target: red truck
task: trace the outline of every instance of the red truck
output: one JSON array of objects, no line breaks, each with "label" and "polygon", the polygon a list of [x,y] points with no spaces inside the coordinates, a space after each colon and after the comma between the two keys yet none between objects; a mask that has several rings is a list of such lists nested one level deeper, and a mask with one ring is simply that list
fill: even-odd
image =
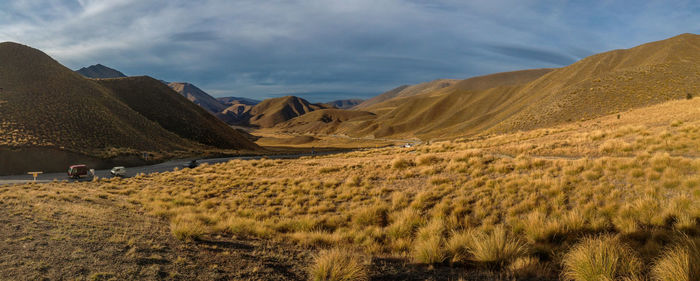
[{"label": "red truck", "polygon": [[73,165],[69,167],[68,172],[68,176],[71,178],[77,179],[88,174],[88,167],[85,165],[80,164],[82,165]]}]

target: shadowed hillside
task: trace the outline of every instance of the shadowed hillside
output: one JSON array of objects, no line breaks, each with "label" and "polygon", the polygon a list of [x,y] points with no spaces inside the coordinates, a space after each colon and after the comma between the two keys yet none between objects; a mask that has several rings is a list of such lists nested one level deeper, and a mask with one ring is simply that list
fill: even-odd
[{"label": "shadowed hillside", "polygon": [[101,64],[98,64],[87,67],[84,67],[75,71],[88,78],[114,78],[127,77],[123,73],[114,69],[108,67]]},{"label": "shadowed hillside", "polygon": [[298,116],[302,115],[315,110],[328,108],[328,106],[320,104],[312,104],[304,99],[292,96],[286,96],[284,97],[269,99],[263,101],[251,109],[249,121],[250,125],[258,126],[264,128],[269,128]]},{"label": "shadowed hillside", "polygon": [[192,84],[184,82],[172,82],[168,84],[171,88],[185,97],[192,102],[200,106],[213,114],[219,113],[228,107],[223,103],[214,98],[202,90]]},{"label": "shadowed hillside", "polygon": [[[112,91],[117,98],[139,113],[166,129],[175,133],[182,137],[215,147],[233,149],[256,149],[255,145],[250,142],[237,131],[231,128],[198,106],[193,104],[157,80],[146,76],[114,79],[106,79],[95,81]],[[154,108],[154,104],[159,105]]]},{"label": "shadowed hillside", "polygon": [[[213,147],[183,138],[136,111],[122,100],[109,89],[101,85],[110,82],[87,79],[60,64],[42,52],[17,43],[0,43],[0,141],[0,149],[27,149],[41,147],[59,150],[78,152],[89,156],[101,158],[110,158],[121,154],[140,155],[142,151],[152,152],[156,157],[171,157],[176,155],[189,154],[213,149]],[[151,107],[139,109],[146,114],[148,111],[159,112],[158,108],[170,98],[139,89],[140,100],[133,105],[139,104]],[[207,142],[211,144],[225,144],[225,148],[253,148],[248,141],[236,145],[230,136],[226,140]],[[190,119],[190,127],[203,127],[201,133],[208,129],[215,129],[201,118]],[[207,132],[217,136],[223,134],[228,135],[229,131],[223,132]],[[122,78],[126,81],[138,80],[144,78]],[[148,99],[151,93],[154,100]],[[164,84],[164,89],[170,91]],[[196,139],[201,136],[192,136]]]}]

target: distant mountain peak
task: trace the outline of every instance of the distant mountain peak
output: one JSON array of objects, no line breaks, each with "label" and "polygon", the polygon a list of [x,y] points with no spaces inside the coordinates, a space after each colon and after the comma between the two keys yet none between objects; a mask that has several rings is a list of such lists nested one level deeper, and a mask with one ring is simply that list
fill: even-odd
[{"label": "distant mountain peak", "polygon": [[88,78],[119,78],[128,77],[121,72],[112,68],[108,67],[98,63],[94,65],[88,67],[84,67],[75,71]]}]

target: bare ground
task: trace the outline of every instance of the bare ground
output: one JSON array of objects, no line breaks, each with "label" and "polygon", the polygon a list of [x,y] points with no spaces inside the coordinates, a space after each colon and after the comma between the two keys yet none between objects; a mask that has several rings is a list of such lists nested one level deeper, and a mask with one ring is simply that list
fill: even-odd
[{"label": "bare ground", "polygon": [[[79,184],[60,187],[49,184],[0,187],[0,280],[307,280],[306,269],[311,262],[315,249],[302,247],[285,240],[266,240],[225,236],[206,236],[197,241],[180,241],[171,234],[166,220],[146,214],[136,202],[130,202],[126,196],[93,189],[89,185]],[[405,259],[387,258],[373,258],[371,268],[371,280],[515,280],[511,277],[495,274],[472,267],[442,265],[436,267],[412,264]]]}]

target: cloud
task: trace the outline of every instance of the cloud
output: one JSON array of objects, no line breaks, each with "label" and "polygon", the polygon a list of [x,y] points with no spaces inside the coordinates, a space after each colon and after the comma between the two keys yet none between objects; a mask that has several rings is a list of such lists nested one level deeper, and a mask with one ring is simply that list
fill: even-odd
[{"label": "cloud", "polygon": [[37,1],[0,1],[0,41],[16,41],[43,50],[71,69],[102,62],[129,75],[149,75],[169,81],[189,81],[216,95],[237,95],[255,98],[268,97],[289,93],[302,93],[317,101],[345,96],[377,94],[403,84],[419,83],[439,78],[462,78],[489,73],[529,68],[563,66],[590,54],[617,48],[624,48],[686,32],[700,32],[700,4],[695,1],[675,1],[669,4],[652,1],[553,1],[365,0],[343,1],[308,0],[208,0],[198,1],[176,0],[60,0],[41,3]]}]

